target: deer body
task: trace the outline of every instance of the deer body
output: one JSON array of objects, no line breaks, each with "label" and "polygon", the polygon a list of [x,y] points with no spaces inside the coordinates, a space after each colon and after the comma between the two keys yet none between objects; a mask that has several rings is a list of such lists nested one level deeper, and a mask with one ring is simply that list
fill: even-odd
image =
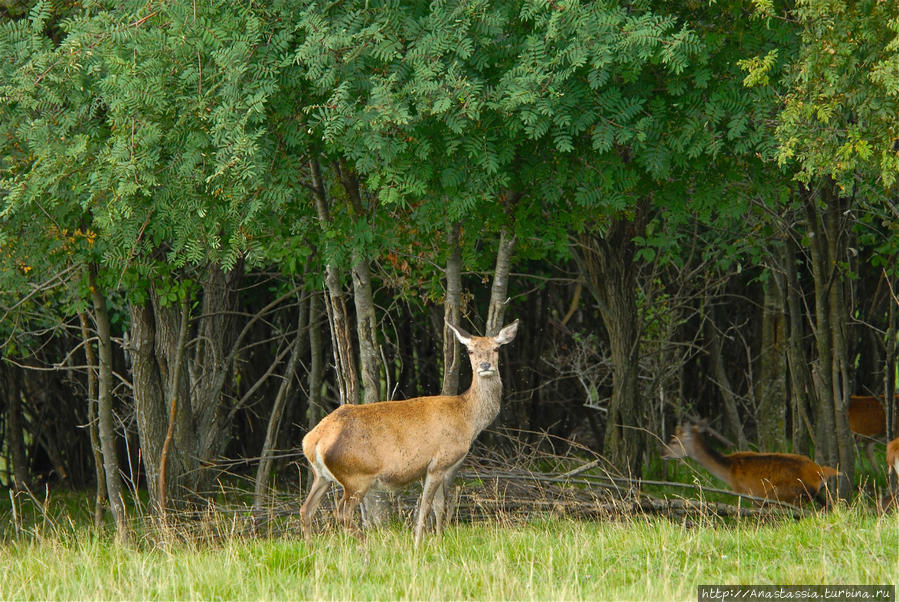
[{"label": "deer body", "polygon": [[[886,438],[886,413],[879,397],[863,395],[851,395],[848,409],[848,416],[849,428],[860,443],[864,439],[864,450],[873,468],[876,466],[873,450],[873,446],[877,441]],[[896,395],[897,409],[899,411],[899,395]]]},{"label": "deer body", "polygon": [[887,474],[891,467],[896,474],[897,478],[899,478],[899,437],[887,443],[886,452]]},{"label": "deer body", "polygon": [[663,459],[691,457],[736,492],[757,497],[795,503],[813,497],[830,477],[840,474],[836,469],[826,466],[820,466],[807,457],[798,454],[742,452],[725,455],[720,454],[706,443],[695,424],[677,427],[674,435],[662,454]]},{"label": "deer body", "polygon": [[885,434],[886,424],[886,418],[884,410],[879,399],[873,396],[851,395],[848,410],[848,419],[850,430],[854,433],[868,437],[878,437]]},{"label": "deer body", "polygon": [[419,397],[402,401],[387,401],[362,405],[343,405],[327,416],[302,439],[303,451],[313,471],[313,484],[300,512],[304,534],[310,535],[312,518],[324,494],[333,482],[339,483],[345,491],[337,507],[337,520],[351,530],[353,513],[368,490],[374,487],[396,490],[422,478],[424,483],[415,530],[415,545],[419,545],[427,516],[434,511],[436,532],[441,532],[445,511],[445,498],[456,472],[478,434],[494,420],[499,412],[502,385],[498,369],[498,347],[515,339],[518,320],[502,329],[495,337],[474,337],[451,325],[457,339],[468,348],[473,374],[471,387],[463,394]]}]

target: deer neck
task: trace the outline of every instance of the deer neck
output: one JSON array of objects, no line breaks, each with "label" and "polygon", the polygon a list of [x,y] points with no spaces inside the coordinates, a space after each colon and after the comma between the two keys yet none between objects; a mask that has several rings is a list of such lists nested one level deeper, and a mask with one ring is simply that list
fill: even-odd
[{"label": "deer neck", "polygon": [[473,429],[472,439],[493,422],[499,413],[502,390],[502,383],[498,375],[491,377],[481,377],[475,374],[470,387],[462,396],[466,406]]},{"label": "deer neck", "polygon": [[706,468],[711,473],[725,482],[732,486],[732,481],[730,473],[731,460],[710,447],[698,433],[694,433],[685,449],[690,457]]}]

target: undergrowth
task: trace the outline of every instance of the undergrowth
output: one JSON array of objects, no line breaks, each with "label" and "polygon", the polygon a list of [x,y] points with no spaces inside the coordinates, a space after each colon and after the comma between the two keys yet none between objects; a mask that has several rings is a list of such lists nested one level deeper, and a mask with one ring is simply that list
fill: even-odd
[{"label": "undergrowth", "polygon": [[307,543],[293,530],[253,534],[242,519],[211,513],[186,526],[163,530],[149,523],[137,524],[133,542],[120,544],[110,532],[73,521],[40,521],[18,534],[8,531],[0,547],[0,598],[20,600],[110,599],[151,600],[385,599],[658,600],[696,599],[696,587],[701,584],[896,584],[899,559],[899,518],[895,512],[882,515],[861,503],[810,514],[802,518],[722,520],[718,517],[697,515],[678,520],[649,516],[603,521],[533,514],[453,525],[440,537],[429,536],[415,551],[409,526],[398,522],[386,528],[369,530],[362,542],[329,525]]}]

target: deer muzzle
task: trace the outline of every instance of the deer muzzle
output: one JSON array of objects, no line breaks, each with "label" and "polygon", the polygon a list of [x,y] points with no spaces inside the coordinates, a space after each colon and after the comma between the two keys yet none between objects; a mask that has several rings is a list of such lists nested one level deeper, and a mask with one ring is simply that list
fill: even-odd
[{"label": "deer muzzle", "polygon": [[478,375],[483,377],[486,376],[493,376],[496,372],[495,368],[488,362],[484,362],[480,364],[478,371]]}]

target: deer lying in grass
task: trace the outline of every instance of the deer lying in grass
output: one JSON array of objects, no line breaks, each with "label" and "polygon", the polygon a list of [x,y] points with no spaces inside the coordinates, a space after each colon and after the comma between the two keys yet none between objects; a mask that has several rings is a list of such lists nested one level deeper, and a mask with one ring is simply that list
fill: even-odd
[{"label": "deer lying in grass", "polygon": [[[864,439],[864,449],[873,469],[877,466],[873,452],[873,446],[878,441],[886,438],[886,415],[880,398],[864,395],[851,395],[848,409],[848,417],[849,427],[860,445]],[[899,395],[896,395],[897,409],[899,411]]]},{"label": "deer lying in grass", "polygon": [[499,348],[515,339],[518,326],[517,320],[503,328],[493,337],[476,337],[448,323],[457,339],[467,347],[473,374],[471,387],[463,394],[421,397],[400,401],[386,401],[362,405],[343,405],[328,415],[302,439],[303,452],[310,464],[314,477],[312,486],[300,511],[303,531],[306,538],[311,534],[312,518],[331,482],[338,482],[345,490],[336,508],[337,521],[353,532],[353,512],[371,487],[397,489],[424,477],[415,531],[415,546],[419,545],[429,512],[434,511],[436,533],[441,534],[445,512],[445,500],[457,470],[466,456],[475,437],[494,420],[499,412],[502,387],[498,364]]},{"label": "deer lying in grass", "polygon": [[813,497],[829,478],[841,474],[836,469],[826,466],[820,466],[807,457],[798,454],[742,452],[722,455],[708,445],[695,425],[678,426],[672,438],[663,451],[662,457],[666,459],[691,457],[717,477],[726,482],[731,489],[738,493],[791,503],[797,503]]}]

